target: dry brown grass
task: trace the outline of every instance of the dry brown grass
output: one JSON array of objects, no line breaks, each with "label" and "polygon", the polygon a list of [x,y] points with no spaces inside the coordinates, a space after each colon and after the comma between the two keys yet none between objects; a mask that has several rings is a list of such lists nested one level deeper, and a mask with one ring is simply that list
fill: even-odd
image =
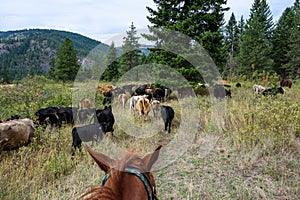
[{"label": "dry brown grass", "polygon": [[[159,199],[296,199],[300,199],[300,122],[300,95],[298,82],[282,96],[266,98],[262,97],[256,97],[252,92],[252,83],[245,83],[242,88],[232,88],[233,97],[227,101],[227,113],[222,133],[213,135],[215,128],[211,123],[212,110],[209,96],[199,97],[198,100],[200,117],[197,134],[185,153],[168,166],[154,173],[157,185]],[[80,152],[76,152],[74,159],[71,158],[71,132],[72,126],[67,125],[59,129],[37,129],[36,140],[27,147],[23,147],[16,151],[6,152],[0,152],[0,199],[75,199],[91,187],[100,184],[103,174],[93,162],[84,149]],[[153,150],[160,143],[169,144],[178,133],[178,128],[183,120],[187,120],[181,112],[180,104],[174,100],[168,103],[173,106],[176,114],[172,129],[172,134],[167,134],[162,131],[163,124],[161,120],[157,121],[150,117],[149,121],[143,122],[131,114],[123,115],[122,111],[115,108],[114,112],[119,113],[121,117],[133,121],[137,127],[146,127],[152,122],[159,128],[153,136],[139,139],[134,136],[127,135],[125,129],[131,130],[117,118],[114,136],[108,133],[103,141],[93,147],[113,157],[120,157],[120,152],[128,149],[143,153]],[[211,149],[207,146],[210,137],[219,137],[215,146]],[[150,134],[147,132],[140,132],[139,134]]]}]

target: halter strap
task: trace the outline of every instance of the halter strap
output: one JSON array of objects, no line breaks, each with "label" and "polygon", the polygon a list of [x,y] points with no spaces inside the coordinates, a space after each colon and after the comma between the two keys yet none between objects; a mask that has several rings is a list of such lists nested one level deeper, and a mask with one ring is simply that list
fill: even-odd
[{"label": "halter strap", "polygon": [[107,173],[103,178],[101,182],[102,187],[103,186],[110,176],[110,173]]},{"label": "halter strap", "polygon": [[[151,193],[151,188],[149,184],[151,184],[149,178],[138,171],[130,168],[126,168],[125,167],[124,172],[136,175],[143,183],[147,192],[148,198],[149,200],[153,200],[153,196],[152,198],[153,195],[155,200],[156,198],[157,200],[155,192],[155,188],[153,189],[153,193]],[[110,176],[110,173],[107,173],[103,178],[101,182],[102,187],[106,182]]]}]

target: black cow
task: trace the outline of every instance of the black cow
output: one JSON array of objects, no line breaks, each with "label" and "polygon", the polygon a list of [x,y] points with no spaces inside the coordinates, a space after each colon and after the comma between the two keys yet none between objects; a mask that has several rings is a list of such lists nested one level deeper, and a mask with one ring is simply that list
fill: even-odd
[{"label": "black cow", "polygon": [[220,99],[225,97],[226,96],[230,97],[231,99],[231,90],[229,89],[230,90],[225,89],[224,85],[218,84],[214,86],[214,88],[213,93],[216,98]]},{"label": "black cow", "polygon": [[10,120],[20,119],[20,116],[16,114],[17,115],[12,115],[10,118]]},{"label": "black cow", "polygon": [[265,96],[272,95],[274,96],[278,94],[284,94],[284,91],[282,87],[277,87],[279,88],[269,88],[263,91],[262,94]]},{"label": "black cow", "polygon": [[112,91],[108,91],[104,93],[104,98],[102,104],[103,102],[103,106],[104,105],[107,103],[111,104],[113,99],[113,92]]},{"label": "black cow", "polygon": [[46,126],[47,124],[47,120],[46,120],[47,118],[52,126],[55,125],[59,127],[61,126],[59,118],[57,114],[58,109],[59,108],[50,106],[45,108],[44,108],[37,111],[35,114],[38,118],[38,123],[41,125],[45,124]]},{"label": "black cow", "polygon": [[132,96],[135,95],[139,95],[137,96],[141,95],[145,95],[146,93],[146,85],[142,85],[142,86],[137,87],[132,95]]},{"label": "black cow", "polygon": [[75,154],[76,149],[77,147],[80,151],[82,142],[97,141],[102,140],[104,136],[105,132],[103,131],[104,127],[102,123],[98,124],[98,123],[94,124],[91,124],[83,126],[75,127],[72,130],[72,156],[76,155]]},{"label": "black cow", "polygon": [[161,115],[164,122],[165,130],[166,132],[168,129],[168,133],[172,132],[171,131],[171,125],[172,121],[174,118],[174,111],[172,107],[168,106],[166,106],[162,105],[161,108]]},{"label": "black cow", "polygon": [[160,88],[155,88],[153,92],[153,98],[160,101],[163,101],[165,96],[165,90]]},{"label": "black cow", "polygon": [[73,116],[76,116],[77,114],[77,108],[73,107],[64,107],[66,108],[61,108],[57,110],[57,117],[58,115],[60,125],[61,125],[63,121],[64,122],[68,124],[74,124],[74,120]]},{"label": "black cow", "polygon": [[146,97],[149,101],[150,103],[152,101],[153,97],[153,95],[151,93],[146,95],[148,96]]},{"label": "black cow", "polygon": [[231,98],[232,97],[231,94],[231,90],[229,89],[230,90],[225,89],[225,96],[227,96]]},{"label": "black cow", "polygon": [[7,118],[3,120],[0,120],[0,124],[1,123],[13,120],[18,119],[20,119],[20,116],[18,115],[13,115],[9,118]]},{"label": "black cow", "polygon": [[115,120],[114,115],[113,115],[111,106],[105,106],[105,108],[103,109],[98,109],[96,110],[96,114],[95,123],[99,123],[103,124],[104,127],[103,130],[105,133],[108,132],[112,132],[114,131],[113,127]]}]

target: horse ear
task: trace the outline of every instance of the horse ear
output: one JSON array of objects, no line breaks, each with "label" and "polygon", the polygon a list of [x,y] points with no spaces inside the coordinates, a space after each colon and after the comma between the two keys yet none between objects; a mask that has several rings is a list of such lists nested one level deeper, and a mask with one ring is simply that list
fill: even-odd
[{"label": "horse ear", "polygon": [[144,164],[145,170],[150,171],[153,165],[157,160],[159,155],[160,150],[162,146],[163,145],[159,145],[155,150],[155,151],[149,154],[148,154],[142,159]]},{"label": "horse ear", "polygon": [[84,145],[86,149],[100,168],[101,169],[106,173],[108,173],[109,170],[115,161],[116,160],[114,160],[107,156],[99,152],[94,151],[89,145],[86,144]]}]

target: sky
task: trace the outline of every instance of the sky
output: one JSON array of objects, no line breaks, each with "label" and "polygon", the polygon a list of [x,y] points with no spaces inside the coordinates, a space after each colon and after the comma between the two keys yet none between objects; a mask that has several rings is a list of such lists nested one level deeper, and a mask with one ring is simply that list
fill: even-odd
[{"label": "sky", "polygon": [[[137,30],[146,29],[150,24],[146,17],[149,16],[146,6],[156,8],[152,0],[66,0],[0,0],[0,31],[16,30],[37,28],[54,29],[74,32],[108,44],[111,38],[122,33],[128,31],[132,21]],[[233,11],[238,20],[243,15],[245,20],[248,18],[250,10],[254,0],[227,0],[227,5],[230,9],[225,15],[226,22]],[[285,8],[292,6],[295,0],[267,0],[275,21],[278,20]]]}]

